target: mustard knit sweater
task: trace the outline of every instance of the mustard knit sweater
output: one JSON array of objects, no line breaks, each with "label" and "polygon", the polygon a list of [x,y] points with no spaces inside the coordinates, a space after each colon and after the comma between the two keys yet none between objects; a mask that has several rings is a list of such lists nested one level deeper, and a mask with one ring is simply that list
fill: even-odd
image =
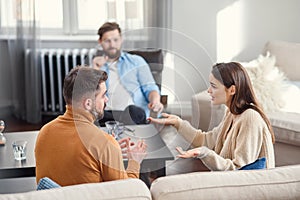
[{"label": "mustard knit sweater", "polygon": [[117,141],[98,127],[94,125],[92,116],[89,112],[82,110],[74,110],[68,105],[65,114],[46,124],[40,131],[37,138],[35,150],[36,166],[36,178],[37,182],[44,177],[48,177],[63,186],[86,183],[91,183],[115,180],[120,179],[125,179],[130,177],[138,179],[140,166],[136,161],[129,160],[127,170],[124,169],[123,159],[120,147]]}]

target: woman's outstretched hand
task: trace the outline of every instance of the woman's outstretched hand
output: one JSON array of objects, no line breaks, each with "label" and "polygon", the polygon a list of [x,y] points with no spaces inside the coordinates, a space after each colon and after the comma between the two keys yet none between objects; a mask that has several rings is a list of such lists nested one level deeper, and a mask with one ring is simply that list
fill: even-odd
[{"label": "woman's outstretched hand", "polygon": [[149,117],[148,120],[152,123],[160,124],[165,125],[171,125],[175,127],[177,129],[179,128],[179,124],[181,119],[178,116],[170,114],[164,113],[161,114],[162,118],[155,118]]},{"label": "woman's outstretched hand", "polygon": [[177,155],[177,157],[182,158],[193,158],[197,157],[201,159],[207,156],[207,155],[212,151],[205,146],[202,146],[200,147],[199,147],[185,151],[180,147],[176,147],[177,152],[178,150],[179,155]]},{"label": "woman's outstretched hand", "polygon": [[177,154],[177,157],[182,158],[193,158],[197,157],[200,153],[198,148],[190,149],[192,150],[185,151],[180,147],[176,147],[176,149],[179,154],[178,156]]}]

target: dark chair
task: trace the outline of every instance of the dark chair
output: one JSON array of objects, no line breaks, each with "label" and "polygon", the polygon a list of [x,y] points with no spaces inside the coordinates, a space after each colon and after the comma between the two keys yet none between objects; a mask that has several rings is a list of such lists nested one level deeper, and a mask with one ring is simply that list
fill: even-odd
[{"label": "dark chair", "polygon": [[152,74],[154,79],[160,90],[161,90],[162,79],[163,63],[163,53],[161,49],[142,49],[138,50],[132,50],[126,51],[131,54],[135,54],[140,56],[144,58],[147,63],[148,63]]},{"label": "dark chair", "polygon": [[[149,66],[153,77],[160,90],[161,90],[162,79],[163,63],[163,53],[161,49],[156,49],[149,48],[145,49],[125,50],[127,52],[131,54],[139,55],[139,56],[143,57]],[[120,120],[126,124],[142,124],[146,122],[144,119],[140,123],[136,120],[132,121],[133,118],[136,118],[129,111],[125,112],[116,110],[111,110],[113,111],[106,111],[105,117],[101,120],[99,120],[99,125],[101,126],[105,126],[105,121],[112,120],[114,119],[118,121]],[[166,105],[167,103],[167,99],[165,95],[162,95],[161,102],[162,100],[162,104]],[[134,111],[138,108],[133,108]],[[129,112],[129,114],[126,115],[127,112]],[[129,117],[127,116],[131,116],[131,118]],[[124,119],[128,118],[128,120]]]}]

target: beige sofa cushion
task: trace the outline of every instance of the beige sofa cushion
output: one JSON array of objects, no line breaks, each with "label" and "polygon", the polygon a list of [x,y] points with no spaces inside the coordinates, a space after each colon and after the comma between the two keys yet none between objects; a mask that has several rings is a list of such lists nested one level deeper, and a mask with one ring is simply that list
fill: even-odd
[{"label": "beige sofa cushion", "polygon": [[300,43],[294,43],[282,41],[269,41],[265,46],[263,51],[265,52],[269,51],[270,53],[276,57],[276,66],[278,66],[286,75],[290,80],[296,81],[300,81],[300,56],[299,58],[300,52]]},{"label": "beige sofa cushion", "polygon": [[99,183],[84,184],[69,186],[53,189],[36,191],[24,193],[12,194],[0,195],[0,200],[9,200],[14,199],[23,200],[27,199],[36,200],[50,200],[57,199],[72,200],[76,199],[93,200],[98,200],[103,199],[107,200],[126,199],[135,200],[133,199],[146,200],[150,200],[151,196],[150,192],[145,183],[138,179],[125,179],[127,180],[122,180]]},{"label": "beige sofa cushion", "polygon": [[152,198],[155,200],[180,199],[198,200],[203,199],[240,199],[238,200],[247,199],[300,199],[300,165],[295,165],[291,166],[287,166],[268,170],[253,170],[218,172],[198,172],[181,175],[176,175],[158,178],[152,185],[150,190],[152,194]]},{"label": "beige sofa cushion", "polygon": [[300,114],[298,113],[292,113],[279,111],[279,112],[268,113],[268,116],[274,129],[274,130],[276,141],[291,144],[298,146],[300,146],[300,122],[299,124]]}]

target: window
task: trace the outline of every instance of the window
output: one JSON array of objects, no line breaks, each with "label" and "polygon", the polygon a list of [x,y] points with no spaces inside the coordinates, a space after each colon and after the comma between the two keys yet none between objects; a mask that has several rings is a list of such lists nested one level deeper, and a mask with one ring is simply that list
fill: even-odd
[{"label": "window", "polygon": [[37,24],[40,28],[42,34],[58,34],[75,35],[90,34],[95,35],[100,25],[107,21],[117,21],[124,30],[141,28],[145,26],[144,13],[144,0],[53,0],[49,1],[41,0],[0,0],[1,14],[0,23],[1,29],[16,27],[17,20],[22,20],[23,24],[32,23],[35,18]]}]

